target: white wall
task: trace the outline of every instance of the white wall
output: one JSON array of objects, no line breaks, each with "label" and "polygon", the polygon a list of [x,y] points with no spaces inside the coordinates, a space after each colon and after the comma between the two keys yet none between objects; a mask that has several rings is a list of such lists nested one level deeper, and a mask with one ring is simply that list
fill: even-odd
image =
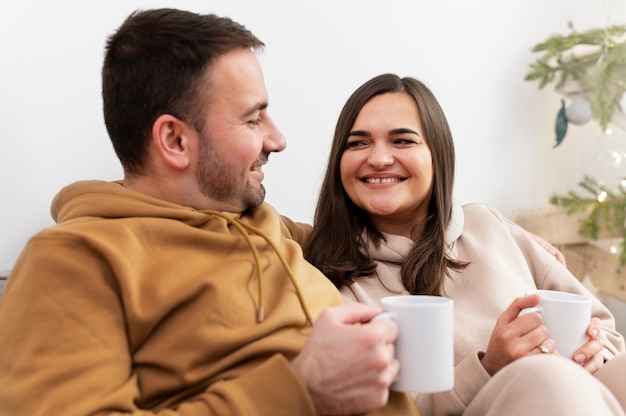
[{"label": "white wall", "polygon": [[531,48],[551,34],[566,33],[568,20],[579,30],[626,22],[626,0],[418,0],[212,1],[113,0],[94,2],[74,0],[6,1],[0,14],[0,120],[2,140],[0,155],[0,270],[10,269],[30,234],[51,224],[48,203],[61,186],[76,180],[95,178],[109,180],[121,178],[121,170],[106,135],[101,115],[100,70],[105,39],[135,8],[176,7],[227,15],[243,23],[268,45],[262,59],[270,96],[270,111],[290,143],[286,151],[273,156],[265,171],[269,202],[296,220],[311,221],[317,192],[336,117],[349,93],[371,76],[387,71],[419,77],[433,89],[447,113],[458,147],[456,193],[463,202],[478,201],[489,203],[508,215],[514,210],[548,206],[549,194],[574,188],[587,169],[585,165],[596,135],[594,126],[573,127],[563,145],[553,150],[553,123],[561,98],[550,88],[539,91],[536,85],[522,80],[533,57]]}]

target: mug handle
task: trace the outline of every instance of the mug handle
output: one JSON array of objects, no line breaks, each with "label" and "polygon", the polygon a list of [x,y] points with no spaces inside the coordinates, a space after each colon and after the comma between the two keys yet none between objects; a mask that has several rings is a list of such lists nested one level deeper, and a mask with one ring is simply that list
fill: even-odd
[{"label": "mug handle", "polygon": [[370,321],[370,322],[376,320],[376,319],[385,318],[395,320],[397,316],[397,314],[393,312],[389,312],[388,311],[380,313],[379,314],[373,317]]},{"label": "mug handle", "polygon": [[543,313],[543,308],[540,306],[533,306],[535,307],[530,307],[522,309],[518,314],[518,317],[522,316],[526,314],[536,312],[542,315]]}]

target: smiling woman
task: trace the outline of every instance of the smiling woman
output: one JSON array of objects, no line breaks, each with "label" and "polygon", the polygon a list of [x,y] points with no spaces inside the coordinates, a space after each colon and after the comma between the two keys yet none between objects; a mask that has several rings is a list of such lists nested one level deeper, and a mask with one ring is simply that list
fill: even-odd
[{"label": "smiling woman", "polygon": [[[444,113],[431,91],[415,78],[384,74],[363,83],[347,100],[337,122],[327,169],[318,202],[313,230],[305,248],[305,257],[339,287],[345,301],[380,305],[383,297],[401,295],[444,295],[454,300],[455,386],[450,391],[414,394],[414,399],[421,413],[430,415],[459,414],[486,414],[480,402],[484,400],[509,402],[513,398],[501,389],[496,376],[506,373],[524,381],[527,372],[534,372],[533,381],[556,374],[558,379],[550,382],[562,397],[550,406],[544,402],[545,391],[533,391],[525,387],[521,396],[517,390],[514,398],[525,401],[506,410],[506,414],[565,414],[595,412],[606,403],[602,395],[606,388],[598,381],[603,368],[623,369],[626,364],[623,337],[616,331],[612,315],[576,278],[528,233],[489,206],[480,204],[459,204],[453,197],[455,157],[454,141]],[[519,310],[538,305],[539,295],[522,296],[539,288],[572,292],[593,298],[593,316],[586,326],[586,341],[566,360],[557,357],[557,347],[537,313],[518,316]],[[572,407],[572,390],[584,384],[598,396],[590,402],[584,397]],[[615,393],[621,393],[620,377],[613,375],[600,380]],[[525,357],[542,356],[540,369],[532,371],[535,361]],[[609,394],[608,402],[615,404],[615,398]],[[541,408],[534,408],[532,403],[541,403]]]},{"label": "smiling woman", "polygon": [[[311,260],[339,287],[352,281],[354,277],[367,275],[373,271],[371,261],[353,244],[355,237],[366,235],[376,244],[381,240],[383,233],[389,233],[420,241],[410,258],[409,274],[404,279],[410,292],[440,295],[446,266],[456,270],[464,268],[463,264],[444,254],[444,230],[450,220],[452,209],[452,192],[455,164],[452,135],[444,113],[431,91],[423,83],[411,78],[402,79],[392,74],[384,74],[371,79],[356,90],[347,101],[340,114],[335,131],[325,179],[321,189],[315,217],[315,225],[307,250]],[[389,183],[374,184],[362,181],[365,178],[397,178],[402,180]]]},{"label": "smiling woman", "polygon": [[377,95],[366,103],[360,111],[348,136],[346,149],[341,158],[340,167],[341,180],[348,195],[354,204],[363,210],[369,212],[372,222],[382,232],[394,232],[411,238],[411,233],[419,233],[427,215],[430,197],[433,172],[430,150],[424,139],[424,134],[420,114],[411,97],[403,92]]}]

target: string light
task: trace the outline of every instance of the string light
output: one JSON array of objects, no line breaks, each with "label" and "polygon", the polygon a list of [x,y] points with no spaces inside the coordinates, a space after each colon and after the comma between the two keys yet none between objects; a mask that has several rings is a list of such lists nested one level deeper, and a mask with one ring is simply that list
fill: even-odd
[{"label": "string light", "polygon": [[622,156],[619,152],[615,151],[613,151],[611,155],[615,164],[620,165],[623,160]]}]

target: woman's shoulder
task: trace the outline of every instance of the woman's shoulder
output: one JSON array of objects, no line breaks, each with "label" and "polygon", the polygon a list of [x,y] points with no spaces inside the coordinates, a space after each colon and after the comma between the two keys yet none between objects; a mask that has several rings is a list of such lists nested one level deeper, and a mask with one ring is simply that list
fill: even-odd
[{"label": "woman's shoulder", "polygon": [[516,239],[523,238],[525,241],[529,235],[523,228],[493,207],[483,203],[469,203],[462,206],[465,219],[465,225],[464,232],[475,230],[482,233],[487,232],[496,232],[496,230],[502,230]]},{"label": "woman's shoulder", "polygon": [[462,205],[463,212],[466,219],[466,221],[470,219],[480,219],[489,220],[506,221],[506,218],[499,211],[492,207],[487,204],[481,203],[473,202],[471,203],[467,203]]}]

